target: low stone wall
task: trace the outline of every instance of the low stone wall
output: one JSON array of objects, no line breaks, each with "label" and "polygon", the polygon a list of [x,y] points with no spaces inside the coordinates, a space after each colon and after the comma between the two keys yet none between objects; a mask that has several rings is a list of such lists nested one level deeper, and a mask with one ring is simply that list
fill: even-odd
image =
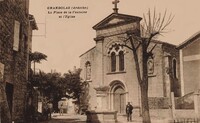
[{"label": "low stone wall", "polygon": [[117,123],[117,111],[86,111],[87,119],[87,123]]},{"label": "low stone wall", "polygon": [[175,98],[175,108],[178,109],[194,109],[194,97],[193,93],[190,93],[184,96],[179,98]]},{"label": "low stone wall", "polygon": [[[172,113],[170,109],[150,109],[150,115],[152,123],[171,123],[170,121],[173,121],[172,116]],[[142,122],[142,116],[139,115],[139,110],[137,109],[135,110],[133,110],[132,118],[134,122]],[[117,118],[118,116],[118,121],[126,121],[127,116],[125,115],[118,115]],[[121,123],[126,123],[124,122],[118,122]],[[175,122],[171,122],[173,123]]]},{"label": "low stone wall", "polygon": [[175,118],[195,118],[195,111],[193,110],[175,110]]},{"label": "low stone wall", "polygon": [[[132,116],[135,117],[141,117],[141,111],[142,113],[141,109],[137,108],[134,108],[133,111]],[[125,115],[126,115],[126,114],[125,113]]]},{"label": "low stone wall", "polygon": [[177,118],[179,119],[175,119],[170,122],[171,123],[199,123],[200,121],[200,119],[198,118]]},{"label": "low stone wall", "polygon": [[150,115],[152,119],[170,119],[172,117],[172,113],[170,109],[150,109]]},{"label": "low stone wall", "polygon": [[168,109],[169,107],[169,98],[163,97],[149,97],[149,108],[152,109]]}]

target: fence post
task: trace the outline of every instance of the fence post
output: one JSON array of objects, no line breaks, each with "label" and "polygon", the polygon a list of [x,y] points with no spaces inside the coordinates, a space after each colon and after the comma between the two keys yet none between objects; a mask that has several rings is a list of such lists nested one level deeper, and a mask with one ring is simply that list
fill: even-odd
[{"label": "fence post", "polygon": [[175,119],[175,103],[174,96],[174,92],[171,92],[171,104],[172,108],[171,106],[172,114],[172,118]]},{"label": "fence post", "polygon": [[200,96],[200,91],[199,93],[200,90],[196,91],[194,93],[194,106],[195,114],[196,118],[199,118],[200,114],[200,108],[199,103],[200,105],[200,98],[199,100]]}]

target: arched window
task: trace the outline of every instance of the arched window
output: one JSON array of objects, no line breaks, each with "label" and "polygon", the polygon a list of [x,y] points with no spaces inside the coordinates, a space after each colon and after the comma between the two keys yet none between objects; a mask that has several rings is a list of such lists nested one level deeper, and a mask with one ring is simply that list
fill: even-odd
[{"label": "arched window", "polygon": [[116,55],[113,51],[111,54],[111,72],[117,71],[116,70]]},{"label": "arched window", "polygon": [[85,66],[86,68],[86,80],[91,80],[91,63],[90,62],[86,62]]},{"label": "arched window", "polygon": [[109,56],[110,61],[109,68],[109,72],[116,72],[121,73],[121,72],[123,73],[125,69],[125,61],[124,63],[125,59],[125,50],[123,46],[117,42],[114,43],[110,46],[108,50],[108,54],[110,57]]},{"label": "arched window", "polygon": [[176,59],[173,59],[173,74],[174,78],[177,78],[177,75],[176,68],[177,70],[176,66],[177,68],[176,63]]},{"label": "arched window", "polygon": [[124,71],[124,55],[123,51],[120,51],[119,54],[119,71]]}]

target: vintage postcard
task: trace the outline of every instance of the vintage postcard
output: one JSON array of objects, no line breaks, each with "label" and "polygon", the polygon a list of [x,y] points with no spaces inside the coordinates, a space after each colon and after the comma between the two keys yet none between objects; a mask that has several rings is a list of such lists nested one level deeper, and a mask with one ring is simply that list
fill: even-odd
[{"label": "vintage postcard", "polygon": [[117,123],[135,122],[152,123],[173,123],[190,122],[196,123],[200,122],[200,56],[200,18],[198,13],[200,9],[198,0],[188,1],[174,0],[141,0],[139,1],[129,0],[33,0],[0,0],[0,123],[33,123],[37,122],[44,123],[102,123],[106,122]]}]

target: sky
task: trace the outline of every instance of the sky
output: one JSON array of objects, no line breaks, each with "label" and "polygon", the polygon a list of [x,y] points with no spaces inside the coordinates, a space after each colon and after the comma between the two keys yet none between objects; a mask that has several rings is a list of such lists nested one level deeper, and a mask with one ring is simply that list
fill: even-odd
[{"label": "sky", "polygon": [[[112,13],[114,5],[111,2],[115,0],[30,0],[30,8],[29,12],[35,17],[39,30],[34,31],[32,39],[32,51],[38,51],[43,53],[47,55],[47,61],[42,61],[41,64],[36,64],[36,68],[46,72],[57,71],[55,72],[65,73],[73,69],[75,65],[78,69],[80,66],[80,60],[79,56],[96,45],[94,39],[96,35],[96,31],[91,28],[99,22]],[[124,0],[120,0],[119,4],[118,2],[119,13],[137,16],[141,17],[148,12],[149,9],[153,11],[155,7],[156,12],[162,14],[162,16],[166,9],[169,16],[170,12],[174,17],[173,21],[167,28],[167,33],[164,33],[163,36],[158,37],[158,40],[164,41],[173,44],[178,45],[187,39],[200,30],[200,14],[199,16],[200,8],[200,0],[192,0],[192,2],[188,0]],[[63,7],[66,9],[48,9],[51,7]],[[82,9],[77,9],[77,7],[82,7]]]}]

